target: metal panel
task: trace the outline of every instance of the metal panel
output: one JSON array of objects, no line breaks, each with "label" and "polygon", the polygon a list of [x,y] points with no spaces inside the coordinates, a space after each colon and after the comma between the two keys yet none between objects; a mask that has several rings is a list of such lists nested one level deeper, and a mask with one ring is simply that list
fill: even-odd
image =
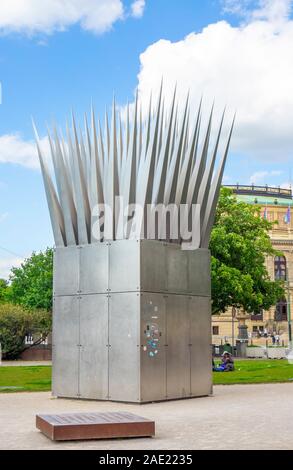
[{"label": "metal panel", "polygon": [[191,297],[189,303],[191,327],[190,329],[191,341],[191,392],[192,396],[204,396],[210,394],[212,389],[212,365],[211,342],[211,305],[209,297]]},{"label": "metal panel", "polygon": [[188,289],[190,293],[199,296],[210,296],[211,294],[210,255],[210,251],[206,249],[199,249],[197,250],[188,252],[188,257],[189,261],[188,268],[189,274],[188,276],[189,280],[189,284]]},{"label": "metal panel", "polygon": [[[137,402],[145,402],[191,396],[209,395],[211,389],[210,308],[210,296],[193,297],[181,292],[191,290],[209,294],[209,251],[200,249],[196,252],[182,251],[179,246],[153,241],[124,240],[90,246],[71,248],[58,248],[55,255],[54,283],[58,288],[54,303],[53,346],[53,393],[59,396]],[[112,291],[108,294],[88,294],[94,290],[106,290],[109,277]],[[165,279],[168,284],[169,293],[147,291],[164,289]],[[73,295],[81,289],[87,294]],[[140,268],[143,281],[140,284]],[[137,291],[140,287],[148,292]],[[81,268],[81,278],[79,272],[79,261]],[[71,294],[66,297],[60,293]],[[110,257],[108,269],[107,261]]]},{"label": "metal panel", "polygon": [[190,397],[190,348],[189,344],[190,338],[190,318],[188,305],[189,301],[188,296],[180,295],[169,295],[166,299],[166,320],[167,342],[167,398],[170,399]]},{"label": "metal panel", "polygon": [[145,402],[166,399],[166,320],[165,297],[163,294],[146,293],[141,296],[141,387],[141,401]]},{"label": "metal panel", "polygon": [[53,395],[63,397],[77,397],[79,393],[78,388],[79,358],[79,301],[77,296],[71,296],[67,297],[57,297],[54,299],[53,322]]},{"label": "metal panel", "polygon": [[119,240],[110,244],[109,257],[110,261],[109,274],[109,289],[113,292],[120,292],[137,291],[140,287],[140,241],[136,240]]},{"label": "metal panel", "polygon": [[156,292],[165,292],[167,288],[166,275],[166,244],[161,242],[148,240],[141,240],[141,290],[145,291]]},{"label": "metal panel", "polygon": [[80,297],[80,374],[79,383],[80,395],[83,398],[96,399],[108,399],[108,304],[108,299],[107,295],[87,295]]},{"label": "metal panel", "polygon": [[96,244],[82,246],[80,250],[80,282],[79,289],[82,294],[90,294],[107,293],[108,285],[109,272],[108,250],[109,248],[107,243],[94,243]]},{"label": "metal panel", "polygon": [[78,293],[79,287],[79,251],[78,247],[61,247],[56,249],[54,255],[54,284],[53,288],[55,296],[73,295]]},{"label": "metal panel", "polygon": [[167,284],[168,292],[175,293],[188,293],[188,261],[189,251],[183,251],[179,245],[175,245],[167,244],[166,247]]},{"label": "metal panel", "polygon": [[140,350],[139,339],[139,323],[140,295],[136,293],[112,293],[109,298],[109,396],[110,400],[135,402],[139,401],[139,375],[140,371],[139,362],[139,354]]}]

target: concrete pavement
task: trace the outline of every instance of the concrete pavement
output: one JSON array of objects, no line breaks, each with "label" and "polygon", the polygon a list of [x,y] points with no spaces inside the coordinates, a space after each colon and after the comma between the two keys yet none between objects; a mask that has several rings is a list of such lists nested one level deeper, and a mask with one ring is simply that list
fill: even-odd
[{"label": "concrete pavement", "polygon": [[[214,387],[214,397],[141,405],[137,405],[52,398],[49,392],[33,393],[0,393],[0,449],[94,449],[98,450],[149,449],[249,449],[293,449],[293,383],[276,384],[218,386]],[[121,411],[128,411],[156,420],[156,437],[145,439],[111,440],[56,443],[49,440],[35,428],[35,413],[49,413],[98,411]]]}]

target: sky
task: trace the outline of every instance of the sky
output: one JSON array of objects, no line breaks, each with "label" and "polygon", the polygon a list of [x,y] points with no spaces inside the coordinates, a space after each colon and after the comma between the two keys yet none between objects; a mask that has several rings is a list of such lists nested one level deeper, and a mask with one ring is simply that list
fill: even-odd
[{"label": "sky", "polygon": [[208,110],[215,99],[215,121],[227,105],[227,127],[233,114],[237,112],[236,126],[224,179],[225,184],[264,184],[289,187],[293,160],[293,33],[292,0],[151,0],[29,0],[1,0],[0,19],[0,76],[2,100],[0,106],[0,277],[7,277],[12,266],[16,266],[33,251],[43,250],[48,246],[53,246],[53,238],[33,136],[31,117],[36,122],[44,147],[48,146],[46,138],[46,127],[54,122],[63,127],[73,108],[80,122],[93,103],[97,114],[101,114],[111,104],[114,92],[122,111],[128,101],[132,104],[137,89],[143,104],[148,101],[151,88],[157,94],[163,76],[167,107],[176,81],[179,97],[183,98],[190,89],[191,102],[197,103],[203,95],[204,108]]}]

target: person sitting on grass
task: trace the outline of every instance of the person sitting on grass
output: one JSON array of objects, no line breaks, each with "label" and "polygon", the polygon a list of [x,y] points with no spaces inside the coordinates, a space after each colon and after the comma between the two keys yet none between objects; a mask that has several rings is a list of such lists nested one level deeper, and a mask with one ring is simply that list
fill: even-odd
[{"label": "person sitting on grass", "polygon": [[212,360],[212,368],[214,372],[226,372],[233,371],[235,370],[233,357],[232,356],[229,352],[225,351],[223,352],[221,363],[218,365],[216,364],[214,360]]},{"label": "person sitting on grass", "polygon": [[228,351],[224,351],[223,355],[222,356],[222,364],[221,364],[224,368],[224,372],[234,371],[235,370],[234,361],[232,356]]}]

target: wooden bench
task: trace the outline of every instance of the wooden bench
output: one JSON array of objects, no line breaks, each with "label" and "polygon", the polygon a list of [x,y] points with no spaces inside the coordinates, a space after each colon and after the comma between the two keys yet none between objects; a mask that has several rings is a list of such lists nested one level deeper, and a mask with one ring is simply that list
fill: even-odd
[{"label": "wooden bench", "polygon": [[63,440],[78,440],[101,439],[123,438],[146,437],[151,437],[155,435],[155,422],[128,412],[108,412],[106,413],[80,413],[50,414],[40,414],[36,416],[36,427],[49,438],[56,441]]}]

